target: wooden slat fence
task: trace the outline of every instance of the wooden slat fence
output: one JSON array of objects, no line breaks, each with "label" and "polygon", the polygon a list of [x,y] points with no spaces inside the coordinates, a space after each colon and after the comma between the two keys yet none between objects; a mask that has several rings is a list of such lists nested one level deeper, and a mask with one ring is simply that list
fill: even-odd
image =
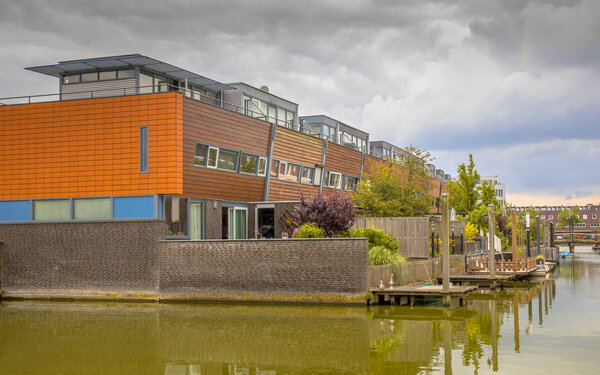
[{"label": "wooden slat fence", "polygon": [[429,219],[424,217],[412,218],[401,218],[390,217],[386,218],[357,218],[354,225],[355,228],[368,228],[372,227],[383,230],[386,233],[390,233],[399,243],[399,253],[407,258],[429,258],[429,230]]},{"label": "wooden slat fence", "polygon": [[[394,281],[395,285],[405,285],[423,282],[435,282],[436,278],[440,276],[442,271],[441,256],[433,260],[413,261],[397,266],[388,265],[380,266],[369,266],[368,277],[368,282],[369,288],[377,289],[381,281],[387,288],[393,271],[394,274]],[[452,275],[465,273],[465,257],[461,255],[450,256],[450,272]]]}]

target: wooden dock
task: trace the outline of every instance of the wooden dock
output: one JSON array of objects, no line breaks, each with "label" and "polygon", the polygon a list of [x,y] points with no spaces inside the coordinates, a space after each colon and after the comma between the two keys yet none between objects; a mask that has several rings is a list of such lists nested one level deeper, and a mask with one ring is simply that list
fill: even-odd
[{"label": "wooden dock", "polygon": [[[457,285],[466,286],[474,285],[481,286],[489,286],[493,283],[497,286],[499,285],[502,289],[506,282],[514,280],[516,276],[512,274],[502,275],[503,274],[497,275],[492,279],[488,273],[484,274],[474,274],[454,275],[450,275],[450,282]],[[442,280],[442,277],[438,277],[437,279],[440,284]]]},{"label": "wooden dock", "polygon": [[383,289],[375,289],[371,290],[376,304],[380,304],[384,302],[388,302],[392,305],[414,305],[415,298],[432,297],[439,297],[443,298],[443,304],[447,306],[456,307],[464,305],[464,297],[469,293],[477,289],[477,286],[452,286],[445,292],[442,285],[418,285],[416,286],[400,286]]}]

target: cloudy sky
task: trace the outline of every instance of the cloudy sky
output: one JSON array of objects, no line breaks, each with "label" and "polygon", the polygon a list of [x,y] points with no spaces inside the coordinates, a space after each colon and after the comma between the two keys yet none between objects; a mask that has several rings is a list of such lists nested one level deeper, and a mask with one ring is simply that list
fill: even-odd
[{"label": "cloudy sky", "polygon": [[61,60],[133,53],[141,53],[225,82],[242,81],[258,86],[267,85],[272,92],[300,104],[300,115],[323,113],[369,132],[372,140],[385,139],[399,146],[413,144],[434,153],[436,165],[455,176],[457,166],[472,152],[481,175],[497,175],[507,187],[509,201],[518,204],[600,203],[600,0],[571,0],[369,1],[128,1],[16,1],[0,0],[0,97],[57,92],[57,80],[22,69],[27,66],[50,64]]}]

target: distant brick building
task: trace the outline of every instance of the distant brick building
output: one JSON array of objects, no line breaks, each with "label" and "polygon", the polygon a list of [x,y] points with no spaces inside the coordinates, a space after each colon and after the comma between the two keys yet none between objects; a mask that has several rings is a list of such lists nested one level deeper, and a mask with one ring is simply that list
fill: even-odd
[{"label": "distant brick building", "polygon": [[[600,233],[600,205],[586,204],[588,205],[578,206],[579,210],[579,216],[583,222],[576,225],[573,232],[583,234]],[[534,209],[540,212],[540,218],[556,224],[555,232],[560,233],[569,232],[570,228],[558,226],[558,215],[565,209],[570,209],[576,206],[564,206],[528,206],[518,207],[514,208],[519,212],[529,209]]]}]

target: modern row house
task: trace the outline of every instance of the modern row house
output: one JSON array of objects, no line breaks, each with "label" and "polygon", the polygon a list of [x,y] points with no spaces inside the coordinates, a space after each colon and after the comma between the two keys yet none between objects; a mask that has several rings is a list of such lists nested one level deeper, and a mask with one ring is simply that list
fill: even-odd
[{"label": "modern row house", "polygon": [[[130,55],[69,61],[26,69],[58,79],[59,91],[56,95],[0,99],[0,222],[56,222],[69,221],[157,219],[165,220],[165,236],[169,239],[232,239],[281,237],[292,232],[290,210],[302,194],[326,193],[335,189],[350,192],[374,163],[385,162],[386,155],[375,155],[376,143],[370,141],[367,133],[326,116],[298,116],[298,104],[270,93],[266,87],[257,88],[245,83],[225,84],[146,56]],[[430,178],[429,193],[438,197],[445,189],[443,179]]]}]

